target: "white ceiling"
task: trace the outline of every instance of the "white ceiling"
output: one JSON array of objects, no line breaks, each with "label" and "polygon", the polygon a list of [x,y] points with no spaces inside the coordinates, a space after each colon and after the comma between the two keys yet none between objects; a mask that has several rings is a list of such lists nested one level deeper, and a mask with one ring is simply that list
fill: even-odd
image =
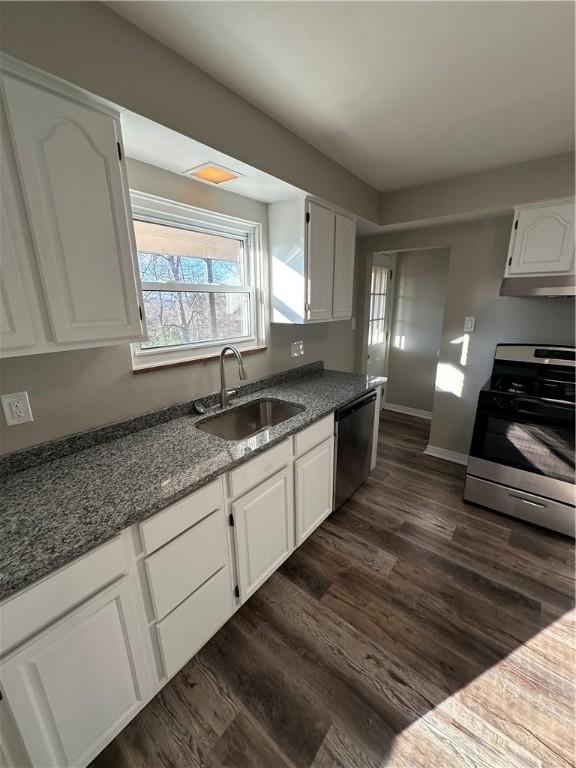
[{"label": "white ceiling", "polygon": [[215,162],[244,176],[218,185],[219,188],[266,203],[270,203],[294,198],[303,193],[296,187],[256,169],[229,156],[146,118],[125,110],[122,114],[122,132],[125,153],[128,157],[163,168],[172,172],[189,176],[185,172],[207,162]]},{"label": "white ceiling", "polygon": [[377,189],[386,191],[570,150],[574,144],[574,4],[565,2],[112,2],[110,7],[223,83]]}]

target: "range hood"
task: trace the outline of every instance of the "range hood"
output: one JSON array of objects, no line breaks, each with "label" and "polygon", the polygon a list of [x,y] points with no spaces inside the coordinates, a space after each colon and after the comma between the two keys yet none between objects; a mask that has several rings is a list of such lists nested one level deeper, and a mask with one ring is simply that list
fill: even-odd
[{"label": "range hood", "polygon": [[512,277],[504,278],[501,285],[500,292],[500,296],[553,297],[572,297],[576,296],[576,276],[572,273],[571,275],[519,277]]}]

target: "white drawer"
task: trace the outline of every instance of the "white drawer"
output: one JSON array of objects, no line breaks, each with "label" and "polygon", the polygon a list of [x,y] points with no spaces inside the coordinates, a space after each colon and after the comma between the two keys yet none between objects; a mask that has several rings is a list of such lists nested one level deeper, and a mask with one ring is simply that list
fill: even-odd
[{"label": "white drawer", "polygon": [[127,568],[122,540],[117,537],[11,598],[7,599],[0,609],[1,644],[0,651],[1,655],[61,617],[120,576],[127,572]]},{"label": "white drawer", "polygon": [[223,507],[222,480],[217,480],[177,502],[148,519],[140,525],[145,554],[151,553],[217,509]]},{"label": "white drawer", "polygon": [[193,592],[213,574],[227,564],[227,537],[224,511],[220,508],[201,521],[146,559],[145,564],[156,618],[161,619]]},{"label": "white drawer", "polygon": [[334,434],[334,413],[331,414],[298,433],[294,437],[295,455],[300,456],[307,452]]},{"label": "white drawer", "polygon": [[157,625],[157,630],[165,668],[168,678],[184,666],[225,622],[233,614],[233,603],[231,586],[228,568],[224,567],[213,576],[184,602]]},{"label": "white drawer", "polygon": [[292,443],[290,438],[282,443],[267,450],[252,460],[229,473],[230,491],[231,498],[236,498],[243,494],[268,478],[289,464],[292,459]]}]

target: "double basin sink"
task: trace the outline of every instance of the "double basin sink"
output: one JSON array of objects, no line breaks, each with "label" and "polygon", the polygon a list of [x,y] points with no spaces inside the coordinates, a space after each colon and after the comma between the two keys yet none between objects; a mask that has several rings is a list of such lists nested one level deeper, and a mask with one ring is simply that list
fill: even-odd
[{"label": "double basin sink", "polygon": [[248,438],[265,429],[276,425],[304,411],[305,407],[280,400],[265,398],[260,400],[253,401],[208,418],[196,424],[198,429],[229,441],[236,441]]}]

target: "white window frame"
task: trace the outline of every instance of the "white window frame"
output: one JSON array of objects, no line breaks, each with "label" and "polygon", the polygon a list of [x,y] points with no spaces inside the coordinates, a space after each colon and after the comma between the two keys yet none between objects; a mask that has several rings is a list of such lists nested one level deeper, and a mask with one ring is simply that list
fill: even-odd
[{"label": "white window frame", "polygon": [[[221,339],[176,346],[142,350],[139,343],[131,344],[133,365],[134,369],[172,362],[181,362],[218,353],[225,344],[232,343],[241,350],[264,345],[264,316],[262,230],[261,224],[201,209],[146,193],[130,189],[130,195],[133,219],[215,235],[229,236],[244,242],[245,264],[244,286],[224,286],[220,284],[186,284],[186,291],[238,293],[248,293],[250,297],[250,313],[251,335],[247,337]],[[161,285],[162,290],[171,291],[184,289],[181,283],[166,282]],[[159,284],[140,281],[141,291],[159,290]]]}]

